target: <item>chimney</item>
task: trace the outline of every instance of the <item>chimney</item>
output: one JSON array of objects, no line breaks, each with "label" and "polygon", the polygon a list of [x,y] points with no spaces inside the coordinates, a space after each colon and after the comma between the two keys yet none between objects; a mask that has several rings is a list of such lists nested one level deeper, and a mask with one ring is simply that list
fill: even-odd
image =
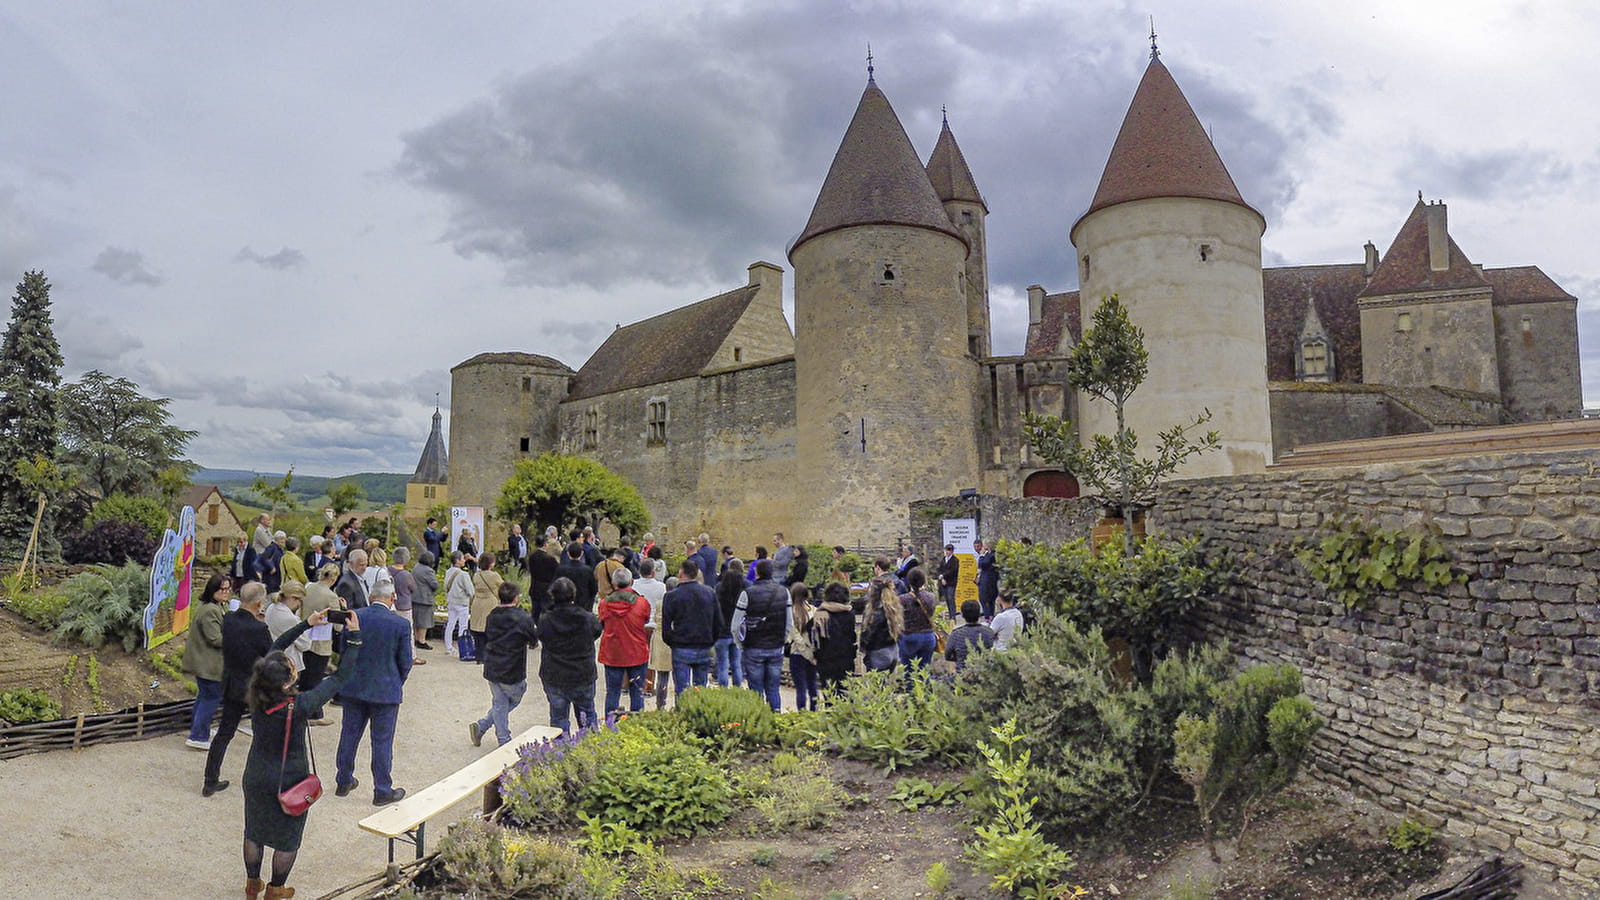
[{"label": "chimney", "polygon": [[783,269],[775,264],[763,261],[756,261],[748,267],[749,278],[748,285],[760,287],[759,294],[764,297],[770,296],[773,301],[781,304],[782,294]]},{"label": "chimney", "polygon": [[1428,232],[1428,242],[1430,269],[1436,272],[1448,271],[1451,265],[1449,249],[1449,238],[1447,228],[1447,213],[1446,206],[1441,200],[1424,207]]},{"label": "chimney", "polygon": [[1369,240],[1364,246],[1364,275],[1369,278],[1373,276],[1379,263],[1379,256],[1378,251],[1374,244]]},{"label": "chimney", "polygon": [[1046,291],[1042,286],[1035,284],[1027,288],[1028,295],[1029,325],[1038,325],[1042,320],[1042,306]]}]

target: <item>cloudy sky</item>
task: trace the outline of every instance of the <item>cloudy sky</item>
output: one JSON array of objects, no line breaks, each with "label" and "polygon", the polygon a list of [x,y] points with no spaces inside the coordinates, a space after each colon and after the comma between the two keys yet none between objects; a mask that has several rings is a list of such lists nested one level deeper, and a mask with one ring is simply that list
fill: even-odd
[{"label": "cloudy sky", "polygon": [[1086,206],[1147,56],[1147,15],[1153,12],[1164,59],[1206,124],[1245,197],[1266,214],[1268,264],[1355,262],[1366,239],[1386,248],[1420,191],[1449,202],[1451,232],[1471,259],[1487,265],[1537,264],[1580,299],[1587,401],[1600,403],[1600,261],[1592,251],[1600,189],[1599,18],[1582,2],[1114,2],[679,2],[391,4],[101,3],[0,0],[0,82],[6,85],[0,136],[0,280],[9,288],[31,267],[48,274],[69,377],[97,367],[171,399],[178,423],[200,431],[190,455],[203,465],[336,474],[359,470],[410,471],[422,447],[436,391],[448,406],[449,367],[482,350],[547,352],[577,367],[613,327],[740,285],[753,259],[784,263],[863,88],[865,45],[872,43],[879,80],[924,158],[936,140],[942,104],[988,202],[996,352],[1020,350],[1027,284],[1075,287],[1066,231]]}]

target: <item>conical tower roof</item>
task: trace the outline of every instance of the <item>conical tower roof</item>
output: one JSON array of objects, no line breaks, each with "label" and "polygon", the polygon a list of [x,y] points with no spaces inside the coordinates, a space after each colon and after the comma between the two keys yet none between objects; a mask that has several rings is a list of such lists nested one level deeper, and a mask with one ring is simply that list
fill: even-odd
[{"label": "conical tower roof", "polygon": [[926,171],[886,96],[870,78],[830,168],[805,229],[790,247],[791,260],[795,249],[815,236],[844,228],[863,225],[898,225],[938,231],[966,242],[947,217]]},{"label": "conical tower roof", "polygon": [[977,203],[988,211],[969,168],[945,118],[937,143],[927,163],[927,172],[936,194],[941,202],[962,201]]},{"label": "conical tower roof", "polygon": [[1096,211],[1132,200],[1175,197],[1217,200],[1236,204],[1261,215],[1245,202],[1204,129],[1173,77],[1158,57],[1153,57],[1136,91],[1112,149],[1092,203],[1079,222]]},{"label": "conical tower roof", "polygon": [[447,484],[447,475],[448,471],[446,447],[442,433],[442,413],[436,408],[432,421],[432,427],[415,472],[408,482],[427,484]]}]

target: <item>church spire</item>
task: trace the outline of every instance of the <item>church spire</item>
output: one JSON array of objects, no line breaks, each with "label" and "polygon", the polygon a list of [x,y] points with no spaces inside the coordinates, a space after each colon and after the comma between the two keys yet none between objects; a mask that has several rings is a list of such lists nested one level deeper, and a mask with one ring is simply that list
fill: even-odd
[{"label": "church spire", "polygon": [[928,175],[893,108],[869,74],[869,80],[823,184],[806,227],[790,248],[790,257],[801,244],[824,233],[858,225],[898,225],[934,230],[966,241],[949,220]]},{"label": "church spire", "polygon": [[409,482],[434,485],[447,483],[448,463],[446,447],[442,432],[442,414],[437,405],[432,417],[432,427],[415,471]]}]

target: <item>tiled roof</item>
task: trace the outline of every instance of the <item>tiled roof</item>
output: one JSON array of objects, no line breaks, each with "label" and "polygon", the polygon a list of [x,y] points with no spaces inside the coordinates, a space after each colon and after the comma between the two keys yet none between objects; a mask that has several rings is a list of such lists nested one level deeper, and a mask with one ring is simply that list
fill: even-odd
[{"label": "tiled roof", "polygon": [[661,383],[697,375],[704,369],[759,292],[760,285],[747,285],[615,330],[581,368],[573,380],[567,400],[591,397],[629,388]]},{"label": "tiled roof", "polygon": [[1575,297],[1563,289],[1536,266],[1518,266],[1483,270],[1484,276],[1494,289],[1493,302],[1497,305],[1538,302],[1563,301],[1576,301]]},{"label": "tiled roof", "polygon": [[[1481,427],[1501,424],[1498,417],[1472,408],[1463,399],[1436,387],[1410,387],[1384,386],[1384,391],[1393,399],[1425,419],[1435,428],[1457,426]],[[1493,399],[1480,395],[1477,399],[1488,400]]]},{"label": "tiled roof", "polygon": [[970,170],[946,120],[943,124],[937,143],[927,163],[927,172],[937,197],[942,201],[957,200],[978,203],[987,213],[987,206],[983,200]]},{"label": "tiled roof", "polygon": [[1093,201],[1084,216],[1117,204],[1144,199],[1174,197],[1209,199],[1229,202],[1256,211],[1245,202],[1202,125],[1174,79],[1158,58],[1150,63],[1136,91],[1113,146]]},{"label": "tiled roof", "polygon": [[214,485],[204,485],[190,484],[179,491],[175,500],[175,506],[179,508],[186,506],[197,508],[204,502],[212,491],[217,489]]},{"label": "tiled roof", "polygon": [[408,482],[426,484],[446,484],[448,469],[446,448],[442,432],[442,414],[436,409],[432,419],[432,427],[415,472]]},{"label": "tiled roof", "polygon": [[1081,314],[1080,295],[1078,290],[1053,294],[1046,294],[1041,305],[1041,321],[1037,324],[1030,324],[1026,340],[1024,355],[1032,357],[1057,355],[1061,352],[1063,329],[1069,335],[1073,344],[1081,339]]},{"label": "tiled roof", "polygon": [[566,364],[546,355],[509,351],[505,352],[487,352],[478,354],[452,367],[452,372],[465,367],[486,364],[512,364],[538,366],[556,369],[570,374],[572,370]]},{"label": "tiled roof", "polygon": [[1360,296],[1368,297],[1417,292],[1486,287],[1488,283],[1454,241],[1449,239],[1450,267],[1444,271],[1433,271],[1430,264],[1429,233],[1425,203],[1419,199],[1388,250],[1382,257],[1376,271]]},{"label": "tiled roof", "polygon": [[1295,379],[1299,339],[1306,316],[1307,298],[1315,298],[1317,314],[1333,344],[1335,375],[1339,381],[1361,381],[1362,363],[1359,307],[1355,301],[1365,284],[1364,267],[1360,263],[1269,268],[1263,270],[1264,311],[1267,349],[1268,381],[1291,381]]},{"label": "tiled roof", "polygon": [[948,219],[928,174],[885,95],[870,79],[839,147],[804,230],[790,248],[790,256],[804,242],[823,233],[858,225],[882,224],[911,226],[946,233],[966,242]]}]

